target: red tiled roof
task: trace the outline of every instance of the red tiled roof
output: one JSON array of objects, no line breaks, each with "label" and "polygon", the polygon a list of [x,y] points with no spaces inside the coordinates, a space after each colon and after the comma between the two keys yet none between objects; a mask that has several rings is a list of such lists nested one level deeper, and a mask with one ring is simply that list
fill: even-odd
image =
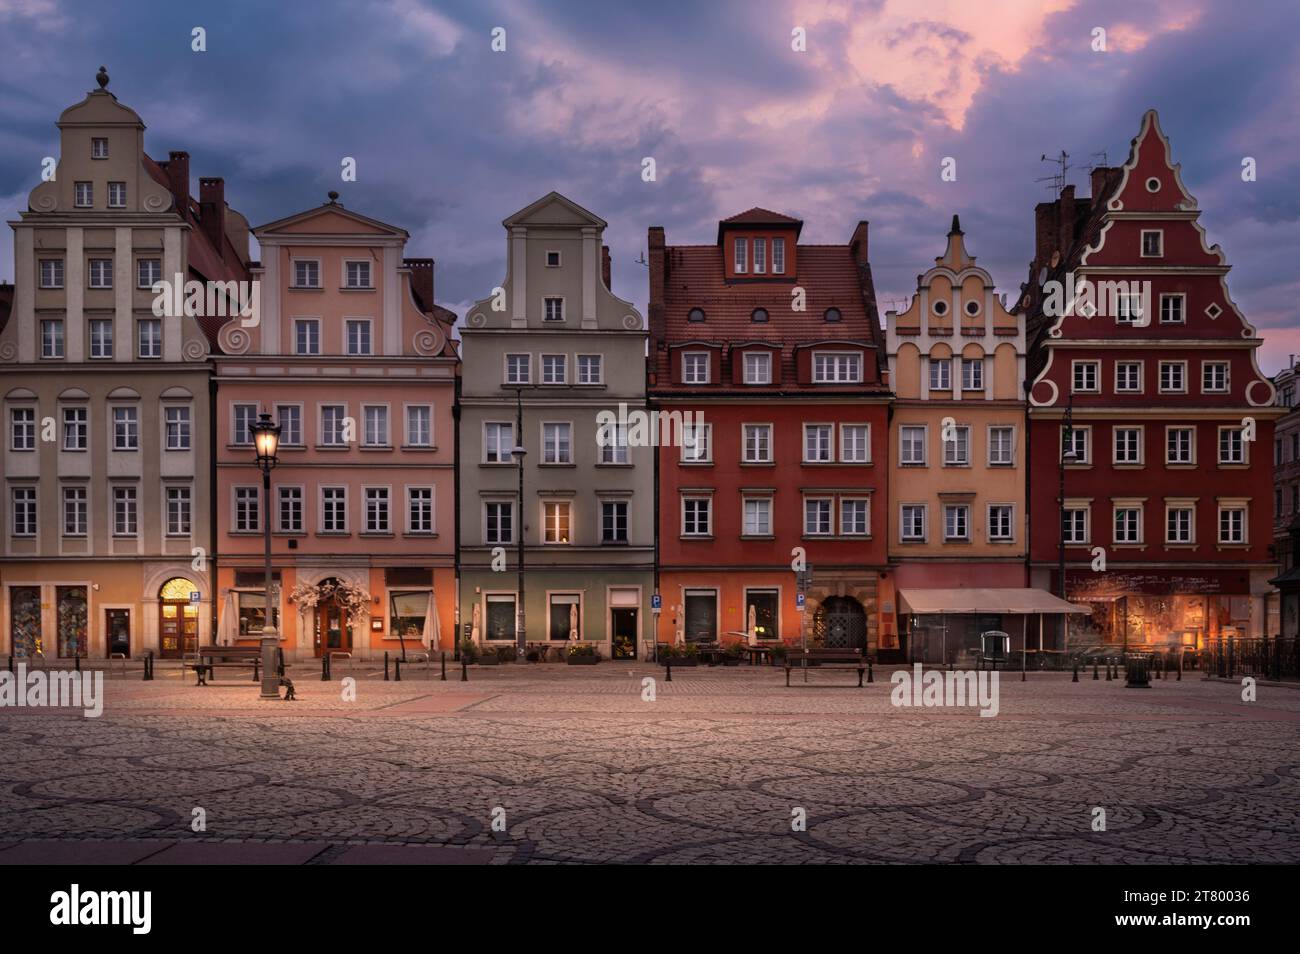
[{"label": "red tiled roof", "polygon": [[770,226],[768,227],[793,227],[797,238],[802,229],[802,220],[759,207],[755,207],[720,221],[718,225],[717,240],[721,244],[723,232],[731,228]]},{"label": "red tiled roof", "polygon": [[[769,342],[781,348],[782,383],[773,390],[790,390],[795,379],[795,350],[798,345],[831,340],[856,341],[880,354],[881,335],[868,266],[860,271],[847,245],[798,245],[795,257],[797,274],[788,280],[751,282],[726,281],[719,246],[666,246],[663,329],[651,329],[656,339],[652,344],[651,369],[656,372],[655,390],[699,390],[696,386],[674,384],[671,379],[669,346],[686,341],[704,341],[727,345],[742,342]],[[807,311],[793,312],[791,292],[796,285],[805,289]],[[687,316],[694,307],[704,309],[705,321],[692,323]],[[753,322],[751,315],[760,306],[768,311],[768,322]],[[832,307],[841,312],[840,322],[826,322],[823,314]],[[880,386],[878,374],[872,381],[872,368],[868,368],[867,387]],[[668,346],[660,350],[659,340]]]}]

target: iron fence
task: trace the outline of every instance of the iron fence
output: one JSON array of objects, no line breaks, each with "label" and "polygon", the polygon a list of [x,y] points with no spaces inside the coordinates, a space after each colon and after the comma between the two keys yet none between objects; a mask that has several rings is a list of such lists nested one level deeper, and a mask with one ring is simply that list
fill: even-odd
[{"label": "iron fence", "polygon": [[1285,680],[1300,680],[1300,641],[1295,637],[1265,636],[1210,639],[1201,651],[1201,666],[1209,677],[1231,678],[1250,676],[1276,681]]}]

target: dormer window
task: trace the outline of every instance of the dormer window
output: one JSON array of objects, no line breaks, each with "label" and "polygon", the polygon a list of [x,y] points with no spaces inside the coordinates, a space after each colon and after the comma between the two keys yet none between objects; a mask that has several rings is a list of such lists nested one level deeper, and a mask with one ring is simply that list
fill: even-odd
[{"label": "dormer window", "polygon": [[561,253],[557,250],[548,250],[545,254],[545,266],[549,268],[558,268],[561,264]]},{"label": "dormer window", "polygon": [[833,323],[842,321],[842,312],[837,308],[833,307],[826,310],[824,314],[824,321]]},{"label": "dormer window", "polygon": [[766,274],[766,239],[760,238],[754,238],[753,243],[754,274]]},{"label": "dormer window", "polygon": [[107,138],[99,137],[93,137],[91,143],[91,159],[107,159],[109,155]]},{"label": "dormer window", "polygon": [[785,242],[784,238],[776,237],[772,239],[772,273],[777,275],[784,274],[785,270]]},{"label": "dormer window", "polygon": [[755,308],[751,315],[751,321],[755,323],[768,323],[769,317],[767,310],[763,308]]},{"label": "dormer window", "polygon": [[700,308],[691,308],[688,314],[688,321],[693,322],[703,322],[705,319],[705,312]]},{"label": "dormer window", "polygon": [[736,274],[743,274],[747,272],[748,247],[748,239],[738,237],[735,240],[735,250],[734,269]]},{"label": "dormer window", "polygon": [[766,385],[771,383],[771,354],[766,352],[747,352],[743,354],[744,362],[744,383],[748,385]]},{"label": "dormer window", "polygon": [[705,352],[690,352],[682,355],[682,379],[684,384],[709,384],[709,354]]}]

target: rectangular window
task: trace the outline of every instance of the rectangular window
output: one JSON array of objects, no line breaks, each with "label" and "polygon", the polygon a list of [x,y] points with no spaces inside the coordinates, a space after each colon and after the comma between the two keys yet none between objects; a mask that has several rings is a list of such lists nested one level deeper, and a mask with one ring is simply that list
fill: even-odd
[{"label": "rectangular window", "polygon": [[94,258],[88,261],[88,286],[93,289],[109,289],[113,287],[113,259]]},{"label": "rectangular window", "polygon": [[63,535],[69,537],[84,537],[87,533],[88,516],[87,489],[83,487],[63,487]]},{"label": "rectangular window", "polygon": [[258,420],[258,406],[254,404],[233,404],[232,409],[232,423],[231,444],[239,446],[251,446],[253,442],[252,425]]},{"label": "rectangular window", "polygon": [[761,639],[777,639],[780,635],[778,627],[779,617],[779,592],[775,589],[752,589],[748,588],[744,591],[746,611],[745,618],[747,624],[749,608],[753,608],[755,621],[753,629],[755,637]]},{"label": "rectangular window", "polygon": [[682,431],[682,448],[681,461],[689,463],[706,463],[711,461],[711,425],[697,423],[688,425],[684,424]]},{"label": "rectangular window", "polygon": [[1142,391],[1142,362],[1130,361],[1121,361],[1116,363],[1115,370],[1115,388],[1117,392],[1136,393]]},{"label": "rectangular window", "polygon": [[414,405],[406,407],[406,444],[411,447],[432,447],[433,440],[432,431],[432,407],[425,405]]},{"label": "rectangular window", "polygon": [[280,442],[281,446],[298,447],[303,446],[302,419],[302,408],[298,405],[276,405],[277,420],[281,427]]},{"label": "rectangular window", "polygon": [[1014,462],[1014,426],[993,426],[988,429],[989,446],[988,451],[988,461],[990,466],[1011,466]]},{"label": "rectangular window", "polygon": [[769,424],[749,424],[743,426],[743,440],[744,450],[743,463],[772,463],[772,445],[771,436],[773,427]]},{"label": "rectangular window", "polygon": [[900,428],[900,461],[903,466],[925,466],[927,462],[926,451],[926,426],[905,425]]},{"label": "rectangular window", "polygon": [[1014,540],[1013,521],[1013,506],[1005,504],[990,504],[987,509],[988,519],[988,541],[1008,542]]},{"label": "rectangular window", "polygon": [[1114,449],[1113,462],[1117,465],[1130,465],[1142,463],[1142,428],[1124,428],[1118,427],[1113,430]]},{"label": "rectangular window", "polygon": [[926,506],[917,504],[906,504],[901,507],[901,518],[900,535],[903,542],[917,542],[924,541],[926,537]]},{"label": "rectangular window", "polygon": [[1090,464],[1090,430],[1083,427],[1062,427],[1062,462],[1073,464]]},{"label": "rectangular window", "polygon": [[687,643],[710,642],[716,641],[718,634],[717,614],[718,595],[716,590],[704,590],[686,590],[684,594],[684,635]]},{"label": "rectangular window", "polygon": [[545,255],[545,266],[549,268],[557,268],[561,266],[562,257],[560,251],[556,250],[548,250]]},{"label": "rectangular window", "polygon": [[711,536],[711,497],[685,497],[683,501],[683,536]]},{"label": "rectangular window", "polygon": [[74,206],[78,208],[89,208],[93,206],[93,183],[86,181],[79,181],[74,183]]},{"label": "rectangular window", "polygon": [[1116,324],[1135,324],[1141,321],[1143,314],[1143,298],[1142,294],[1118,293],[1115,297]]},{"label": "rectangular window", "polygon": [[527,354],[507,354],[505,358],[506,364],[506,383],[512,385],[525,385],[531,382],[531,356]]},{"label": "rectangular window", "polygon": [[745,352],[744,357],[744,383],[748,385],[766,385],[771,383],[771,354],[766,352]]},{"label": "rectangular window", "polygon": [[710,362],[708,353],[693,352],[682,354],[682,363],[683,383],[690,384],[705,384],[709,383]]},{"label": "rectangular window", "polygon": [[125,208],[126,204],[126,182],[120,182],[110,181],[108,184],[108,208]]},{"label": "rectangular window", "polygon": [[753,267],[754,274],[766,274],[766,240],[763,238],[755,238],[753,241]]},{"label": "rectangular window", "polygon": [[91,144],[92,145],[91,154],[92,159],[105,159],[109,157],[108,139],[104,137],[92,137]]},{"label": "rectangular window", "polygon": [[580,594],[550,594],[549,603],[548,639],[554,641],[577,640],[583,631],[581,616],[582,608],[582,599]]},{"label": "rectangular window", "polygon": [[113,319],[91,319],[89,323],[90,355],[91,359],[111,359],[113,355]]},{"label": "rectangular window", "polygon": [[861,354],[814,354],[814,383],[859,383],[862,377]]},{"label": "rectangular window", "polygon": [[35,537],[37,530],[37,491],[35,487],[14,487],[11,492],[12,498],[12,535],[18,537]]},{"label": "rectangular window", "polygon": [[322,533],[344,533],[348,532],[347,513],[347,487],[325,487],[321,489],[322,499]]},{"label": "rectangular window", "polygon": [[1247,542],[1246,531],[1246,511],[1245,507],[1225,506],[1219,509],[1219,543],[1224,544],[1243,544]]},{"label": "rectangular window", "polygon": [[804,463],[829,463],[834,461],[833,430],[833,425],[812,425],[804,424]]},{"label": "rectangular window", "polygon": [[624,501],[603,501],[601,505],[601,538],[602,544],[628,544],[628,503]]},{"label": "rectangular window", "polygon": [[832,534],[832,511],[833,501],[828,498],[804,498],[804,534],[808,536],[827,535]]},{"label": "rectangular window", "polygon": [[748,244],[747,239],[738,237],[734,241],[734,270],[736,274],[745,274],[747,271],[748,255]]},{"label": "rectangular window", "polygon": [[63,435],[62,450],[67,451],[84,451],[88,449],[88,409],[84,407],[66,407],[63,412]]},{"label": "rectangular window", "polygon": [[321,444],[325,446],[344,446],[346,442],[346,405],[323,405],[321,409]]},{"label": "rectangular window", "polygon": [[1159,370],[1160,378],[1160,391],[1168,393],[1186,393],[1186,367],[1185,362],[1177,361],[1160,362]]},{"label": "rectangular window", "polygon": [[983,358],[969,359],[962,358],[962,387],[964,391],[984,391],[984,362]]},{"label": "rectangular window", "polygon": [[566,423],[543,423],[543,464],[569,464],[573,462],[572,457],[571,424]]},{"label": "rectangular window", "polygon": [[278,490],[278,531],[282,533],[299,533],[303,531],[304,524],[303,503],[303,491],[301,487],[280,486]]},{"label": "rectangular window", "polygon": [[139,408],[129,407],[113,407],[113,451],[138,451],[140,447],[140,415]]},{"label": "rectangular window", "polygon": [[388,488],[367,487],[365,491],[366,532],[374,534],[386,534],[390,532],[390,496]]},{"label": "rectangular window", "polygon": [[12,451],[34,451],[36,447],[36,409],[31,407],[10,408],[10,446]]},{"label": "rectangular window", "polygon": [[320,335],[320,322],[316,319],[296,319],[294,323],[295,335],[295,355],[319,355],[321,346]]},{"label": "rectangular window", "polygon": [[1072,390],[1076,393],[1099,392],[1099,362],[1093,361],[1075,361],[1073,367],[1073,375]]},{"label": "rectangular window", "polygon": [[40,274],[40,288],[57,289],[64,287],[64,263],[62,259],[42,259],[39,264]]},{"label": "rectangular window", "polygon": [[113,491],[113,534],[120,537],[124,536],[129,537],[136,535],[138,526],[137,515],[137,491],[135,487],[115,487]]},{"label": "rectangular window", "polygon": [[1219,465],[1238,465],[1246,463],[1246,446],[1243,429],[1239,427],[1221,427],[1219,431]]},{"label": "rectangular window", "polygon": [[187,451],[191,449],[191,421],[190,408],[186,406],[169,406],[164,408],[165,440],[165,449],[172,451]]},{"label": "rectangular window", "polygon": [[369,447],[389,447],[389,431],[388,410],[386,406],[369,405],[363,407],[363,445]]},{"label": "rectangular window", "polygon": [[64,357],[64,322],[59,319],[43,319],[41,323],[41,357],[45,359],[60,359]]},{"label": "rectangular window", "polygon": [[1166,542],[1172,544],[1190,544],[1194,542],[1193,532],[1194,522],[1194,508],[1187,506],[1168,506],[1167,511]]},{"label": "rectangular window", "polygon": [[514,542],[513,531],[513,502],[502,501],[485,503],[485,535],[484,542],[488,544],[509,544]]},{"label": "rectangular window", "polygon": [[320,288],[320,267],[318,261],[294,261],[294,288]]},{"label": "rectangular window", "polygon": [[137,261],[137,287],[141,289],[151,289],[155,283],[160,282],[162,277],[162,266],[161,259],[153,258],[142,258]]},{"label": "rectangular window", "polygon": [[155,318],[140,319],[137,323],[137,357],[143,359],[156,359],[162,357],[162,320]]},{"label": "rectangular window", "polygon": [[408,489],[408,512],[407,531],[412,534],[430,534],[434,532],[433,500],[433,487],[414,487]]},{"label": "rectangular window", "polygon": [[1063,538],[1066,544],[1073,545],[1083,545],[1088,543],[1088,515],[1089,511],[1085,508],[1066,508],[1064,512]]},{"label": "rectangular window", "polygon": [[544,321],[564,321],[564,299],[561,297],[544,297]]},{"label": "rectangular window", "polygon": [[1166,432],[1167,441],[1166,452],[1166,464],[1190,465],[1194,463],[1194,429],[1189,427],[1169,427]]},{"label": "rectangular window", "polygon": [[969,505],[945,505],[944,510],[944,541],[969,541]]},{"label": "rectangular window", "polygon": [[602,356],[597,354],[577,355],[577,384],[582,385],[599,385],[603,383],[603,366]]},{"label": "rectangular window", "polygon": [[929,391],[951,391],[951,378],[952,360],[946,359],[929,359]]},{"label": "rectangular window", "polygon": [[866,424],[843,424],[841,428],[841,463],[869,463],[871,459],[870,452],[870,426]]},{"label": "rectangular window", "polygon": [[969,450],[970,446],[970,427],[966,425],[953,426],[950,439],[943,441],[944,451],[944,466],[968,466],[970,462]]},{"label": "rectangular window", "polygon": [[1203,363],[1202,370],[1203,374],[1202,389],[1204,393],[1226,393],[1229,389],[1229,366],[1227,362],[1211,361]]},{"label": "rectangular window", "polygon": [[840,531],[841,535],[864,536],[869,533],[869,499],[840,499],[840,510],[841,522]]},{"label": "rectangular window", "polygon": [[1181,294],[1161,294],[1160,299],[1160,324],[1179,324],[1185,322],[1185,295]]},{"label": "rectangular window", "polygon": [[1141,257],[1161,257],[1163,253],[1163,232],[1159,230],[1141,230]]},{"label": "rectangular window", "polygon": [[350,261],[345,264],[345,287],[352,289],[368,289],[372,287],[371,278],[371,263],[367,261]]},{"label": "rectangular window", "polygon": [[260,530],[260,491],[256,486],[234,487],[234,532],[255,532]]},{"label": "rectangular window", "polygon": [[371,324],[370,320],[350,319],[345,321],[347,355],[367,356],[372,354],[371,335]]},{"label": "rectangular window", "polygon": [[600,444],[600,463],[607,465],[623,465],[629,463],[629,449],[626,424],[615,424],[611,427],[603,427],[599,438]]},{"label": "rectangular window", "polygon": [[546,385],[562,385],[567,383],[567,355],[549,355],[543,354],[541,358],[542,366],[542,383]]},{"label": "rectangular window", "polygon": [[770,497],[760,497],[756,498],[745,498],[742,503],[743,509],[743,532],[745,536],[767,536],[772,534],[771,517],[771,511],[772,501]]},{"label": "rectangular window", "polygon": [[772,273],[778,275],[784,274],[785,270],[785,242],[784,238],[778,237],[772,238]]},{"label": "rectangular window", "polygon": [[1142,509],[1138,507],[1116,507],[1114,511],[1114,542],[1118,544],[1138,544],[1142,543],[1141,528]]},{"label": "rectangular window", "polygon": [[543,506],[544,528],[544,536],[543,540],[544,544],[565,545],[571,543],[571,505],[567,502],[545,502]]},{"label": "rectangular window", "polygon": [[503,641],[514,641],[516,637],[516,597],[512,594],[490,594],[485,596],[485,628],[484,632],[486,640]]},{"label": "rectangular window", "polygon": [[513,424],[507,423],[488,422],[483,425],[484,429],[484,463],[504,464],[512,462],[512,450],[514,446]]}]

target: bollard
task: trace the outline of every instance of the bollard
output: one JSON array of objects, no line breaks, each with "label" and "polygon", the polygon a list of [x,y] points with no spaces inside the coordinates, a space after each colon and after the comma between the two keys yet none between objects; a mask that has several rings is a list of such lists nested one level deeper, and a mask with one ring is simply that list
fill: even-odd
[{"label": "bollard", "polygon": [[872,662],[869,658],[867,666],[867,683],[874,683],[873,670],[872,666]]},{"label": "bollard", "polygon": [[1079,681],[1078,674],[1079,665],[1078,664],[1078,660],[1076,659],[1073,665],[1073,669],[1072,682],[1076,683]]},{"label": "bollard", "polygon": [[671,662],[669,661],[665,665],[666,673],[665,682],[672,682],[671,669]]},{"label": "bollard", "polygon": [[462,653],[461,658],[462,671],[461,680],[463,682],[468,681],[467,668],[467,661],[466,656]]},{"label": "bollard", "polygon": [[1183,657],[1180,652],[1177,674],[1177,681],[1181,681],[1183,672]]},{"label": "bollard", "polygon": [[330,681],[331,677],[330,668],[330,657],[327,651],[322,656],[322,672],[321,681]]},{"label": "bollard", "polygon": [[80,660],[81,658],[79,654],[74,657],[74,661],[75,671],[79,673],[81,670]]},{"label": "bollard", "polygon": [[446,681],[446,655],[445,651],[440,652],[441,662],[441,670],[440,681]]},{"label": "bollard", "polygon": [[143,677],[142,681],[151,681],[154,679],[153,670],[153,651],[150,650],[145,653],[144,660]]},{"label": "bollard", "polygon": [[256,683],[260,683],[260,657],[254,657],[253,682]]},{"label": "bollard", "polygon": [[8,671],[13,674],[14,671],[14,657],[12,653],[8,656]]},{"label": "bollard", "polygon": [[1094,659],[1094,667],[1093,680],[1095,681],[1099,680],[1099,661],[1096,659]]},{"label": "bollard", "polygon": [[1112,681],[1112,662],[1108,658],[1107,664],[1106,677],[1106,681]]},{"label": "bollard", "polygon": [[389,652],[385,650],[384,659],[384,674],[383,681],[389,681],[390,678],[389,673]]},{"label": "bollard", "polygon": [[402,661],[400,657],[395,657],[394,662],[394,681],[401,681],[401,665]]}]

